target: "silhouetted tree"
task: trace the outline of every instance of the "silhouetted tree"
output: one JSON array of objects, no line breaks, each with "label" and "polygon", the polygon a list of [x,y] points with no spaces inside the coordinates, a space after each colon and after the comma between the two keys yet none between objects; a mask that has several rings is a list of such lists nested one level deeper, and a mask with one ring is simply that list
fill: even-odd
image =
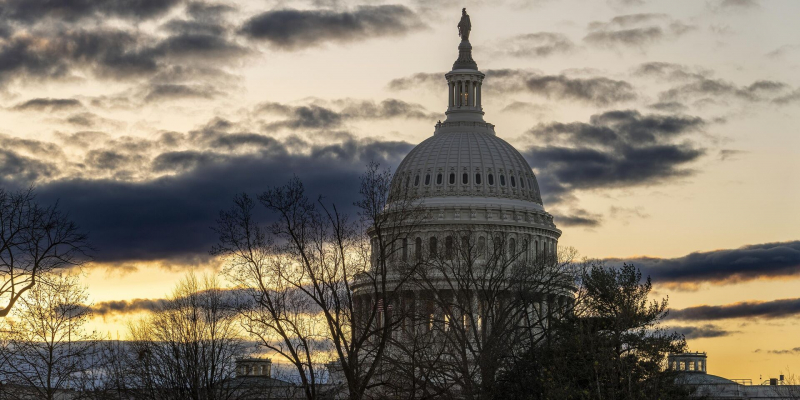
[{"label": "silhouetted tree", "polygon": [[674,373],[666,368],[667,353],[685,351],[686,345],[683,336],[658,326],[667,314],[667,298],[660,301],[650,300],[651,284],[649,277],[642,283],[640,272],[631,264],[618,268],[594,266],[583,276],[576,303],[572,311],[555,322],[548,339],[530,349],[505,376],[497,390],[497,396],[505,398],[528,399],[678,399],[688,396],[688,388],[676,384]]},{"label": "silhouetted tree", "polygon": [[86,331],[85,326],[91,316],[91,310],[85,305],[87,298],[86,289],[79,285],[76,275],[47,277],[47,283],[34,286],[20,298],[20,306],[11,311],[13,319],[5,321],[3,348],[0,348],[0,356],[3,366],[2,374],[5,386],[0,388],[0,398],[9,399],[37,398],[51,400],[58,397],[58,392],[68,389],[80,389],[92,378],[91,374],[99,365],[99,358],[97,353],[98,339],[95,333]]},{"label": "silhouetted tree", "polygon": [[247,348],[241,337],[235,310],[235,302],[230,293],[220,288],[219,282],[213,277],[206,277],[201,280],[191,273],[179,283],[165,305],[156,310],[152,314],[129,327],[129,356],[119,362],[124,366],[115,369],[128,376],[117,380],[122,389],[136,394],[136,398],[149,399],[163,399],[222,400],[235,398],[237,388],[231,385],[229,380],[234,377],[236,359],[245,355]]},{"label": "silhouetted tree", "polygon": [[227,258],[227,274],[241,287],[252,293],[253,306],[242,310],[245,328],[265,348],[288,361],[295,369],[308,399],[331,395],[320,391],[320,384],[328,380],[327,372],[334,371],[333,380],[341,382],[350,399],[361,399],[372,388],[381,384],[376,377],[393,329],[401,323],[402,315],[381,312],[376,303],[391,304],[397,301],[397,289],[414,274],[413,268],[397,271],[390,269],[388,262],[393,253],[399,255],[409,233],[422,217],[414,200],[400,191],[390,197],[391,174],[372,163],[361,179],[361,199],[356,204],[360,216],[354,220],[320,198],[316,202],[309,199],[300,180],[294,177],[287,185],[270,189],[259,196],[258,200],[277,220],[265,226],[254,218],[255,200],[244,194],[237,196],[230,211],[221,212],[217,227],[220,242],[211,253]]},{"label": "silhouetted tree", "polygon": [[86,235],[58,208],[58,204],[45,207],[39,204],[32,189],[16,192],[11,192],[0,188],[0,317],[7,316],[17,301],[41,279],[50,273],[66,267],[82,265],[88,259],[87,252],[89,248]]}]

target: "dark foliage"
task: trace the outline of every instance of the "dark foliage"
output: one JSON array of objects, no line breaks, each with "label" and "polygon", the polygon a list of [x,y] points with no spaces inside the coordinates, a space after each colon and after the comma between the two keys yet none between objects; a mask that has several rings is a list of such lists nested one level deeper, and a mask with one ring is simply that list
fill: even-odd
[{"label": "dark foliage", "polygon": [[529,350],[505,376],[498,386],[496,398],[523,399],[678,399],[688,397],[687,389],[675,384],[673,373],[664,368],[667,353],[685,351],[686,345],[682,335],[659,328],[659,324],[666,315],[667,301],[649,301],[648,296],[651,289],[650,278],[641,283],[641,272],[630,264],[618,269],[595,266],[585,274],[574,312],[553,324],[544,343]]}]

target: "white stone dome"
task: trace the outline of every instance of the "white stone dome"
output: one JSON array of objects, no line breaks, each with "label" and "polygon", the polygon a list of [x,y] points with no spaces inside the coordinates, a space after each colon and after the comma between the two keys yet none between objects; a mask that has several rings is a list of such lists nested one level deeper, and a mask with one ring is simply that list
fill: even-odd
[{"label": "white stone dome", "polygon": [[396,171],[394,185],[395,190],[405,187],[413,194],[421,198],[460,196],[488,198],[502,198],[535,203],[541,207],[542,202],[537,180],[526,160],[514,147],[494,134],[494,127],[490,124],[477,122],[461,121],[437,124],[435,134],[418,145],[406,156]]}]

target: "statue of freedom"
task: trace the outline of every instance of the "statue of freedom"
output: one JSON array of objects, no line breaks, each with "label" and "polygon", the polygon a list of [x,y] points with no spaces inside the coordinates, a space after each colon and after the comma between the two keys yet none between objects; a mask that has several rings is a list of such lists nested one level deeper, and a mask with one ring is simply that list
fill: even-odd
[{"label": "statue of freedom", "polygon": [[462,8],[462,16],[460,21],[457,26],[459,31],[459,35],[464,41],[468,41],[471,28],[471,24],[469,16],[466,11],[466,8]]}]

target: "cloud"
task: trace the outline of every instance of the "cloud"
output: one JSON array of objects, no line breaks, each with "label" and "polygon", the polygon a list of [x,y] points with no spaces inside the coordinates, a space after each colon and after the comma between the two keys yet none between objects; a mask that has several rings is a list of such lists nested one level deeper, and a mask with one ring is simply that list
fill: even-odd
[{"label": "cloud", "polygon": [[772,101],[777,104],[784,105],[795,102],[800,102],[800,89],[795,89],[794,91],[786,95],[774,98]]},{"label": "cloud", "polygon": [[[219,211],[229,207],[234,194],[245,191],[257,193],[270,187],[284,184],[295,174],[305,182],[312,198],[319,194],[326,195],[326,201],[336,202],[343,210],[352,210],[352,204],[358,194],[358,178],[367,163],[374,160],[387,167],[396,166],[413,146],[405,142],[358,139],[343,133],[327,137],[325,143],[312,142],[294,134],[281,140],[250,130],[238,123],[217,118],[206,125],[187,133],[166,132],[154,138],[123,137],[112,139],[102,133],[86,132],[60,136],[61,141],[75,141],[77,146],[92,143],[79,163],[63,161],[52,163],[44,161],[48,152],[40,151],[37,158],[7,148],[24,149],[18,139],[0,153],[0,180],[5,186],[24,187],[36,181],[38,198],[47,205],[57,200],[80,227],[88,232],[97,251],[96,260],[100,262],[167,260],[190,263],[206,257],[216,238],[211,230]],[[378,106],[378,114],[389,112]],[[318,139],[320,135],[309,135],[309,139]]]},{"label": "cloud", "polygon": [[643,207],[638,206],[631,208],[612,206],[609,209],[609,218],[619,221],[624,225],[628,225],[631,219],[635,218],[642,219],[648,218],[651,216],[643,211]]},{"label": "cloud", "polygon": [[[251,53],[249,49],[237,43],[229,26],[218,18],[201,17],[205,19],[173,20],[162,26],[160,32],[150,32],[129,24],[89,24],[76,22],[57,26],[49,24],[27,28],[18,27],[10,32],[7,39],[0,41],[0,87],[17,80],[55,80],[73,78],[77,75],[89,75],[95,78],[119,81],[152,76],[182,63],[191,63],[192,68],[201,69],[205,66],[232,63]],[[132,4],[148,4],[147,0],[126,2]],[[67,4],[88,4],[93,2],[61,2]],[[112,0],[102,0],[97,3],[112,4]],[[159,5],[171,3],[158,1]]]},{"label": "cloud", "polygon": [[213,87],[209,86],[178,84],[155,84],[148,88],[147,93],[144,97],[144,101],[148,102],[165,100],[186,99],[192,98],[199,99],[212,99],[224,94]]},{"label": "cloud", "polygon": [[416,73],[410,76],[391,80],[388,85],[388,88],[392,90],[406,90],[418,87],[432,88],[435,89],[441,88],[446,86],[445,73]]},{"label": "cloud", "polygon": [[670,310],[667,318],[673,320],[694,321],[703,320],[701,321],[743,318],[758,318],[771,319],[793,317],[800,314],[800,298],[782,299],[770,301],[748,301],[716,306],[703,305],[674,310]]},{"label": "cloud", "polygon": [[565,215],[554,214],[557,225],[565,227],[581,227],[592,228],[600,226],[602,223],[602,216],[599,214],[594,214],[582,209],[572,210],[571,214]]},{"label": "cloud", "polygon": [[7,0],[0,10],[0,16],[25,23],[34,23],[46,19],[50,19],[73,22],[84,19],[110,17],[115,17],[138,20],[148,19],[165,13],[181,2],[181,0],[106,0],[72,1],[26,0]]},{"label": "cloud", "polygon": [[666,102],[660,102],[648,105],[647,107],[655,110],[673,113],[679,113],[688,110],[688,107],[683,104],[679,102],[671,101]]},{"label": "cloud", "polygon": [[99,316],[103,317],[112,314],[126,314],[146,311],[150,312],[162,309],[170,303],[167,299],[148,299],[136,298],[129,300],[117,300],[98,302],[89,307],[94,316]]},{"label": "cloud", "polygon": [[583,39],[586,43],[600,47],[613,47],[622,46],[642,48],[646,45],[658,42],[668,37],[678,37],[696,28],[678,21],[673,21],[665,14],[642,13],[618,16],[607,22],[600,22],[596,21],[589,24],[589,32]]},{"label": "cloud", "polygon": [[510,37],[500,41],[493,46],[493,50],[496,54],[524,58],[542,58],[557,54],[569,53],[575,49],[574,43],[564,34],[551,32],[537,32]]},{"label": "cloud", "polygon": [[261,104],[258,108],[259,113],[281,115],[287,117],[286,119],[269,123],[267,128],[281,128],[298,129],[303,128],[324,129],[340,127],[345,121],[358,120],[372,120],[397,118],[433,120],[442,114],[428,112],[421,104],[411,103],[396,99],[386,99],[378,103],[367,100],[341,99],[332,101],[328,104],[321,102],[298,106],[291,106],[280,103],[269,102]]},{"label": "cloud", "polygon": [[683,105],[678,101],[687,100],[697,100],[708,102],[715,99],[730,100],[737,100],[751,102],[771,102],[782,105],[800,99],[800,90],[791,91],[792,87],[784,82],[772,80],[761,80],[755,81],[748,85],[740,86],[735,83],[711,77],[712,72],[706,69],[665,62],[649,62],[638,65],[633,71],[634,76],[654,78],[662,81],[679,83],[677,85],[659,94],[660,102],[650,107],[658,106]]},{"label": "cloud", "polygon": [[529,78],[525,83],[531,93],[543,95],[548,98],[574,100],[602,106],[634,100],[636,95],[632,85],[627,82],[603,77],[583,78],[570,78],[564,75],[548,76],[538,76]]},{"label": "cloud", "polygon": [[648,62],[638,65],[632,72],[636,76],[652,77],[668,81],[682,81],[700,79],[706,79],[712,72],[703,68],[691,67],[679,64],[666,62]]},{"label": "cloud", "polygon": [[34,98],[18,104],[13,107],[14,110],[28,111],[31,110],[43,112],[52,112],[65,110],[69,110],[77,108],[82,108],[83,104],[79,100],[75,99],[47,98]]},{"label": "cloud", "polygon": [[513,101],[504,107],[499,111],[504,112],[511,112],[524,114],[531,117],[539,118],[552,111],[548,105],[542,104],[538,104],[527,102],[517,101]]},{"label": "cloud", "polygon": [[[796,347],[791,349],[771,350],[763,351],[766,353],[778,355],[789,355],[800,354],[800,347]],[[762,352],[761,348],[754,351],[754,352],[758,353]]]},{"label": "cloud", "polygon": [[800,276],[800,241],[791,241],[743,246],[739,248],[692,253],[682,257],[667,259],[646,257],[625,259],[609,259],[609,261],[631,263],[642,269],[643,273],[650,275],[654,283],[674,285],[688,289],[696,289],[698,284],[705,282],[719,284],[728,284],[766,278],[784,278]]},{"label": "cloud", "polygon": [[663,101],[670,101],[702,97],[707,97],[729,99],[736,99],[748,101],[763,101],[772,99],[776,102],[782,102],[773,96],[783,93],[790,88],[786,83],[774,81],[756,81],[747,86],[739,86],[733,83],[718,79],[702,78],[690,83],[684,84],[665,91],[659,94],[659,98]]},{"label": "cloud", "polygon": [[717,3],[715,8],[722,9],[729,9],[738,10],[760,8],[760,4],[758,0],[722,0]]},{"label": "cloud", "polygon": [[[484,96],[501,96],[511,93],[526,93],[549,99],[567,100],[599,106],[605,106],[635,100],[638,96],[633,86],[625,81],[596,76],[592,77],[573,77],[567,74],[551,75],[545,75],[534,71],[519,69],[491,69],[484,71],[486,78],[483,88]],[[423,87],[433,90],[446,91],[446,84],[444,78],[444,73],[417,73],[410,76],[396,79],[389,82],[389,88],[393,90],[405,90],[417,87]]]},{"label": "cloud", "polygon": [[366,40],[378,37],[403,35],[426,26],[415,12],[403,5],[381,5],[379,6],[360,6],[352,11],[302,10],[286,9],[269,11],[258,15],[248,20],[241,29],[242,33],[250,38],[266,42],[276,49],[291,51],[322,45],[328,42],[343,43]]},{"label": "cloud", "polygon": [[683,326],[666,328],[672,330],[685,336],[686,339],[691,339],[712,338],[728,336],[739,332],[735,331],[729,331],[711,324],[706,324],[699,326]]},{"label": "cloud", "polygon": [[776,49],[766,54],[769,58],[779,59],[783,57],[788,53],[790,53],[800,49],[800,45],[782,45]]},{"label": "cloud", "polygon": [[732,149],[721,149],[719,152],[719,159],[722,161],[733,159],[742,154],[748,153],[747,152],[747,151]]},{"label": "cloud", "polygon": [[574,190],[650,185],[667,180],[691,175],[693,171],[684,166],[701,157],[706,151],[685,140],[676,142],[699,130],[706,124],[702,118],[687,116],[644,115],[634,110],[618,110],[591,116],[589,123],[576,122],[539,124],[528,132],[534,142],[543,144],[527,148],[521,152],[537,171],[543,193],[550,197],[549,201],[558,202],[564,193]]},{"label": "cloud", "polygon": [[10,183],[17,182],[22,186],[28,182],[33,182],[41,178],[53,177],[57,174],[58,168],[52,163],[41,161],[32,157],[21,154],[13,150],[4,148],[0,148],[0,182]]}]

